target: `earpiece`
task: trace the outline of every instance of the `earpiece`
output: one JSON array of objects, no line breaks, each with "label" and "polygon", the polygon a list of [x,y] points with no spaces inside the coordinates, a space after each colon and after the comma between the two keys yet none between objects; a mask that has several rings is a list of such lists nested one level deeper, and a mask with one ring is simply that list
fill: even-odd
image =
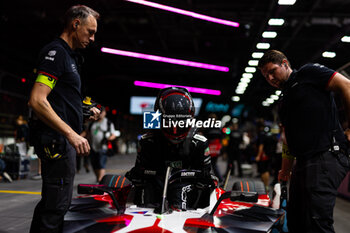
[{"label": "earpiece", "polygon": [[75,23],[75,28],[77,28],[78,24],[79,23]]},{"label": "earpiece", "polygon": [[285,68],[287,68],[287,64],[285,62],[284,64]]}]

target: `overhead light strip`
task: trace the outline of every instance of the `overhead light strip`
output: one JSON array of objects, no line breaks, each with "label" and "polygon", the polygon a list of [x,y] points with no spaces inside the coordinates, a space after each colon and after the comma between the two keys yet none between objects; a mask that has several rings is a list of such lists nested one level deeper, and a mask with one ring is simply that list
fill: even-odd
[{"label": "overhead light strip", "polygon": [[179,65],[194,67],[198,68],[214,70],[224,72],[228,72],[229,68],[227,67],[209,64],[205,63],[201,63],[192,61],[177,59],[173,58],[163,57],[155,55],[146,54],[128,51],[122,50],[114,49],[103,47],[102,46],[101,51],[101,52],[108,53],[116,55],[126,56],[131,57],[149,60],[160,62],[169,63]]},{"label": "overhead light strip", "polygon": [[161,89],[169,87],[179,87],[186,88],[189,92],[196,93],[212,95],[221,95],[221,91],[219,90],[207,89],[195,87],[184,86],[168,84],[155,83],[151,82],[138,81],[134,81],[134,85],[137,86],[152,88],[156,88]]},{"label": "overhead light strip", "polygon": [[205,15],[177,8],[169,6],[143,0],[124,0],[126,1],[144,5],[155,8],[168,11],[175,13],[184,15],[203,20],[211,22],[225,25],[235,27],[239,27],[239,23],[227,20],[225,20]]}]

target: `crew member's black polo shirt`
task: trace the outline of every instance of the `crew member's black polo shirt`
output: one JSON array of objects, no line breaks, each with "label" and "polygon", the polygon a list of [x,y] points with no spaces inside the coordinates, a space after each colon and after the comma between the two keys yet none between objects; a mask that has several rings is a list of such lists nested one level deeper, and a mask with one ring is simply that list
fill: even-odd
[{"label": "crew member's black polo shirt", "polygon": [[81,83],[80,76],[78,72],[77,55],[68,45],[65,41],[60,38],[57,38],[42,49],[39,55],[38,66],[37,68],[38,72],[38,77],[36,81],[48,85],[52,90],[47,98],[54,110],[62,120],[68,124],[75,132],[80,133],[82,130],[83,121],[82,108]]},{"label": "crew member's black polo shirt", "polygon": [[286,139],[291,153],[298,158],[306,159],[318,152],[326,151],[331,147],[332,133],[336,129],[335,136],[338,142],[345,146],[345,137],[338,120],[337,110],[331,92],[326,90],[329,83],[336,73],[335,71],[318,64],[306,64],[298,70],[294,70],[284,87],[282,91],[283,95],[280,112],[281,120],[285,128]]}]

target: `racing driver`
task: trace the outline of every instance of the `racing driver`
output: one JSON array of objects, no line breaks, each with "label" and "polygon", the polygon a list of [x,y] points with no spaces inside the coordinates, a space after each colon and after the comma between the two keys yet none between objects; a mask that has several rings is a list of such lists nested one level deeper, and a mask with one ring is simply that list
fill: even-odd
[{"label": "racing driver", "polygon": [[[170,127],[162,127],[159,129],[150,130],[142,136],[139,142],[138,155],[134,167],[125,175],[135,184],[135,195],[134,202],[138,205],[148,207],[158,207],[162,200],[161,196],[164,184],[164,179],[168,165],[172,168],[172,171],[187,169],[201,170],[203,175],[196,185],[185,182],[173,184],[169,186],[167,199],[171,208],[184,210],[199,207],[206,207],[209,203],[209,186],[203,184],[212,184],[210,172],[211,164],[207,140],[205,137],[195,133],[195,129],[188,127],[181,127],[175,124]],[[195,107],[191,95],[185,88],[169,87],[170,88],[161,89],[156,99],[154,110],[162,114],[163,121],[185,121],[193,119],[195,111]],[[200,189],[201,195],[198,195]],[[200,200],[197,199],[201,196]]]}]

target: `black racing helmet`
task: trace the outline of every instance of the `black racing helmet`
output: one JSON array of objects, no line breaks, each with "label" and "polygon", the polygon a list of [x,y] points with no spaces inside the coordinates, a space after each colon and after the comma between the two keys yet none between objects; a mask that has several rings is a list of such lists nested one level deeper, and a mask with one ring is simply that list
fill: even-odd
[{"label": "black racing helmet", "polygon": [[[165,122],[162,128],[162,131],[165,137],[171,142],[175,144],[179,143],[185,139],[187,135],[191,128],[190,126],[186,125],[186,121],[193,118],[195,111],[195,107],[191,96],[187,89],[178,87],[168,87],[170,88],[161,89],[157,97],[154,108],[155,111],[159,110],[160,113],[162,113],[162,118]],[[175,125],[171,122],[179,122],[184,121],[183,126],[179,126],[178,123]]]}]

